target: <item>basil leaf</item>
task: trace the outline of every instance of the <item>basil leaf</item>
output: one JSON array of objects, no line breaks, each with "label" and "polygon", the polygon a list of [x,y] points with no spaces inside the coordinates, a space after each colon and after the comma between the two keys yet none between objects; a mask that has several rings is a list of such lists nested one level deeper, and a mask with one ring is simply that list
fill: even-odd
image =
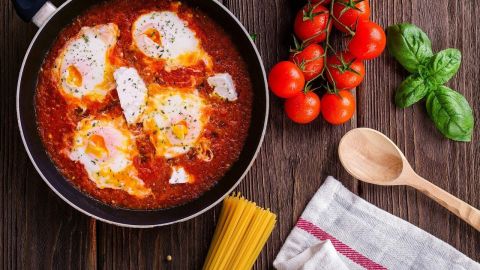
[{"label": "basil leaf", "polygon": [[457,92],[445,86],[440,86],[428,95],[426,105],[428,114],[435,124],[438,130],[446,137],[453,140],[466,142],[471,141],[474,125],[474,118],[472,110],[464,96]]},{"label": "basil leaf", "polygon": [[427,35],[419,28],[413,24],[404,23],[387,27],[387,43],[388,49],[391,55],[396,58],[399,63],[407,70],[412,73],[414,73],[418,71],[420,65],[428,61],[428,60],[433,54],[431,46],[431,42]]},{"label": "basil leaf", "polygon": [[398,107],[405,108],[410,106],[414,104],[419,101],[427,95],[430,90],[421,76],[415,74],[408,77],[401,83],[396,92],[395,98],[395,102]]},{"label": "basil leaf", "polygon": [[461,52],[457,49],[446,49],[436,54],[435,54],[425,66],[420,68],[420,73],[429,84],[433,87],[444,84],[450,80],[457,72],[460,66],[462,57]]}]

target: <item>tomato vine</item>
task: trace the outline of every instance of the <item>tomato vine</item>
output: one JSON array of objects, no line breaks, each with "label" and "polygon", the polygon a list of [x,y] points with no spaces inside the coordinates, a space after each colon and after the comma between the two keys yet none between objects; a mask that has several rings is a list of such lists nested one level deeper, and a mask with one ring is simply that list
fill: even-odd
[{"label": "tomato vine", "polygon": [[[309,0],[305,6],[297,13],[294,24],[293,46],[290,50],[290,60],[295,66],[290,66],[283,62],[273,68],[269,76],[269,83],[273,92],[278,96],[295,100],[295,106],[288,102],[289,106],[288,117],[298,123],[305,123],[292,111],[294,107],[298,114],[306,113],[304,108],[310,106],[306,101],[319,100],[314,98],[315,92],[320,89],[326,89],[324,97],[331,94],[342,100],[352,97],[345,92],[355,88],[363,81],[365,70],[363,60],[373,59],[382,53],[385,47],[385,34],[382,28],[369,20],[370,12],[369,0],[337,0],[327,1]],[[331,35],[334,29],[345,33],[350,39],[348,47],[338,51],[331,45]],[[341,113],[350,117],[350,113],[345,114],[342,110],[333,111],[324,114],[330,123],[343,123],[343,121],[332,121],[332,117]],[[336,102],[334,106],[326,106],[330,109],[355,103],[349,102]],[[324,100],[331,103],[334,99],[330,96]],[[303,95],[302,98],[293,98],[298,95]],[[314,107],[320,109],[320,104]],[[305,98],[309,94],[309,99]],[[352,106],[347,109],[351,110]]]}]

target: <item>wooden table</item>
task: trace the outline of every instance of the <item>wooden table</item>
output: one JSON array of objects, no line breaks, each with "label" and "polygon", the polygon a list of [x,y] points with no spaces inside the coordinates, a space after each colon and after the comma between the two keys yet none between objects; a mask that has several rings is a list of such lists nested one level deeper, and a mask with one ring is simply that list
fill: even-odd
[{"label": "wooden table", "polygon": [[[480,129],[477,123],[473,143],[459,143],[446,140],[437,132],[427,116],[424,107],[418,105],[406,110],[396,109],[392,100],[395,88],[406,76],[405,72],[386,52],[381,58],[368,62],[366,80],[356,93],[358,105],[356,117],[346,125],[333,127],[320,120],[306,126],[295,125],[284,116],[281,99],[272,98],[269,125],[264,145],[253,167],[238,189],[247,197],[278,213],[278,224],[256,264],[255,269],[268,269],[286,237],[307,203],[329,174],[336,176],[351,190],[377,206],[416,225],[450,244],[476,261],[480,261],[480,234],[466,224],[420,193],[405,187],[377,187],[357,182],[342,169],[336,153],[339,140],[344,133],[353,128],[365,126],[377,129],[390,136],[404,152],[419,174],[474,206],[480,208],[480,179],[476,172],[480,169]],[[41,179],[31,164],[22,145],[16,121],[15,98],[17,77],[24,54],[37,28],[33,25],[22,22],[14,13],[10,0],[1,0],[0,43],[1,70],[0,113],[0,181],[2,189],[0,202],[1,264],[3,269],[26,268],[155,269],[197,269],[202,265],[211,239],[220,207],[189,221],[168,227],[142,230],[121,228],[96,221],[74,210],[54,194]],[[371,0],[374,20],[384,26],[408,20],[420,26],[430,35],[435,51],[449,47],[459,48],[463,53],[463,64],[457,76],[451,81],[450,86],[464,94],[475,110],[476,119],[480,121],[480,72],[478,64],[480,57],[480,0],[438,0],[433,2],[425,0]],[[236,14],[250,32],[257,34],[257,44],[267,69],[280,59],[286,59],[291,38],[292,20],[302,1],[274,0],[223,0],[224,5]],[[173,261],[165,261],[166,255],[172,255]],[[53,1],[58,5],[63,1]]]}]

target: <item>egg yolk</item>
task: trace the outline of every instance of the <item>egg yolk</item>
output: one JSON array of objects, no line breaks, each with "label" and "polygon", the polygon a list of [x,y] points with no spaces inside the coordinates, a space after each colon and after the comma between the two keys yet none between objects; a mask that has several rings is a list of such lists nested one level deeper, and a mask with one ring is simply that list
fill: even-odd
[{"label": "egg yolk", "polygon": [[108,156],[108,150],[106,146],[104,138],[101,136],[95,134],[91,136],[90,136],[87,147],[86,148],[86,153],[96,156],[101,158],[105,156]]},{"label": "egg yolk", "polygon": [[132,177],[129,170],[124,170],[120,172],[111,174],[113,173],[108,169],[104,169],[98,173],[99,176],[106,177],[105,184],[115,186],[127,190],[136,191],[140,196],[138,197],[143,197],[149,193],[148,188],[144,187],[143,182],[141,185],[136,178]]},{"label": "egg yolk", "polygon": [[67,75],[66,79],[68,84],[76,87],[80,87],[82,84],[82,76],[80,72],[74,65],[70,65],[67,69]]},{"label": "egg yolk", "polygon": [[157,30],[153,28],[150,28],[146,30],[144,34],[153,41],[157,44],[161,46],[162,45],[161,40],[161,36],[158,30]]},{"label": "egg yolk", "polygon": [[183,140],[187,134],[188,133],[188,129],[187,125],[185,121],[182,121],[172,126],[172,131],[173,133],[178,139]]}]

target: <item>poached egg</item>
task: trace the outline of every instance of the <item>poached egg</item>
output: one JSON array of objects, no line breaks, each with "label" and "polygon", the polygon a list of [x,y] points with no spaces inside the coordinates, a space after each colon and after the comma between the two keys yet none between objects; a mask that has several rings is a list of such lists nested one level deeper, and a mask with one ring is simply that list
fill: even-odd
[{"label": "poached egg", "polygon": [[192,148],[196,146],[203,132],[205,126],[209,119],[208,111],[208,107],[205,100],[200,96],[196,90],[164,88],[150,96],[144,117],[143,124],[144,130],[150,137],[150,139],[155,147],[157,156],[162,156],[168,159],[173,158],[186,153]]},{"label": "poached egg", "polygon": [[90,180],[100,189],[110,188],[123,190],[131,195],[142,198],[151,194],[151,190],[145,186],[143,181],[138,177],[138,173],[133,164],[133,157],[138,154],[133,136],[128,129],[125,122],[121,117],[113,119],[109,118],[98,118],[88,117],[79,122],[75,131],[72,146],[69,155],[71,160],[80,162],[84,167]]},{"label": "poached egg", "polygon": [[188,67],[196,65],[203,62],[207,68],[211,68],[213,64],[210,56],[203,49],[200,41],[193,30],[189,28],[187,21],[181,19],[176,12],[170,11],[163,11],[159,12],[155,11],[140,16],[134,23],[132,27],[133,43],[136,48],[146,56],[156,60],[165,60],[165,70],[173,70],[182,67]]},{"label": "poached egg", "polygon": [[76,36],[67,41],[59,56],[56,60],[56,76],[59,82],[62,95],[67,99],[75,103],[82,103],[83,99],[101,102],[109,91],[115,88],[115,83],[113,79],[113,65],[110,59],[113,49],[116,44],[119,33],[117,25],[110,23],[88,27],[83,27]]}]

